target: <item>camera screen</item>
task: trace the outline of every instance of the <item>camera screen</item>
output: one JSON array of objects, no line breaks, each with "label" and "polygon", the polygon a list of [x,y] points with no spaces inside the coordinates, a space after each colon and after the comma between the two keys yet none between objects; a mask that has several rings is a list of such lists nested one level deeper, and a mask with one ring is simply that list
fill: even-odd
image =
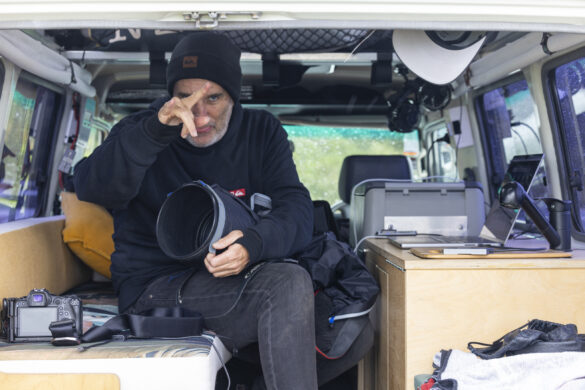
[{"label": "camera screen", "polygon": [[51,336],[49,328],[50,323],[57,320],[57,307],[23,307],[18,309],[18,324],[17,337]]}]

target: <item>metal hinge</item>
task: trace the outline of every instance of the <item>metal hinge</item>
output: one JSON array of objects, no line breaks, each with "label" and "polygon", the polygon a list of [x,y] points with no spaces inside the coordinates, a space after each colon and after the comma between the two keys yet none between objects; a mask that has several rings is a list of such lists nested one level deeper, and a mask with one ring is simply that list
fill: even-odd
[{"label": "metal hinge", "polygon": [[254,20],[258,19],[262,16],[262,12],[256,11],[236,11],[220,12],[211,11],[207,12],[187,12],[183,13],[183,19],[186,21],[195,21],[195,25],[197,29],[212,29],[216,28],[219,24],[219,20],[226,20],[230,16],[238,16],[242,15],[247,16]]}]

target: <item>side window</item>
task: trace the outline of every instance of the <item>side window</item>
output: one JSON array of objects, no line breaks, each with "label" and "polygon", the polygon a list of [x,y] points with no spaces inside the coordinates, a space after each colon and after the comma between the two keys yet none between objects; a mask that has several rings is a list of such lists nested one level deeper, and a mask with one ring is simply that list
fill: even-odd
[{"label": "side window", "polygon": [[[523,79],[506,83],[500,87],[490,89],[481,93],[475,100],[475,107],[483,134],[486,159],[489,163],[488,168],[488,173],[490,177],[491,196],[495,197],[510,161],[515,156],[542,153],[541,141],[539,135],[540,122],[534,101],[530,93],[526,80]],[[533,185],[531,193],[536,193],[540,196],[547,194],[543,178],[541,173]]]},{"label": "side window", "polygon": [[559,155],[563,156],[565,188],[568,188],[573,202],[573,215],[575,224],[579,231],[584,232],[583,221],[585,214],[585,197],[583,185],[583,173],[585,169],[585,56],[555,67],[547,73],[551,84],[558,127],[558,135],[564,150]]},{"label": "side window", "polygon": [[110,129],[112,126],[110,123],[100,118],[94,117],[92,121],[89,135],[85,149],[82,157],[88,157],[105,139],[109,133]]},{"label": "side window", "polygon": [[[302,126],[284,125],[293,149],[293,157],[301,180],[310,192],[312,199],[317,200],[326,200],[332,205],[340,201],[338,190],[339,175],[344,158],[350,155],[388,155],[395,154],[406,155],[413,158],[418,157],[419,149],[418,132],[404,133],[391,132],[387,129],[373,128],[349,128],[318,126]],[[420,178],[419,174],[412,163],[413,169],[413,178]]]},{"label": "side window", "polygon": [[0,222],[6,222],[40,215],[45,201],[50,159],[55,139],[55,129],[57,125],[61,99],[61,95],[36,83],[22,74],[16,86],[10,109],[3,142],[2,167],[0,186]]}]

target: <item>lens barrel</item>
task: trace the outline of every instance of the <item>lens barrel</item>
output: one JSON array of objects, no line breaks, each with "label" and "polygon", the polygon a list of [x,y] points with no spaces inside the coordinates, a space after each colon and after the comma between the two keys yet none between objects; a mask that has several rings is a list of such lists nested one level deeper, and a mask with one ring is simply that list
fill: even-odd
[{"label": "lens barrel", "polygon": [[212,244],[233,230],[242,230],[257,223],[258,217],[246,204],[218,185],[208,185],[201,181],[194,181],[184,185],[169,195],[163,204],[158,215],[156,227],[157,240],[162,251],[171,258],[183,261],[194,261],[203,259],[208,252],[216,253]]}]

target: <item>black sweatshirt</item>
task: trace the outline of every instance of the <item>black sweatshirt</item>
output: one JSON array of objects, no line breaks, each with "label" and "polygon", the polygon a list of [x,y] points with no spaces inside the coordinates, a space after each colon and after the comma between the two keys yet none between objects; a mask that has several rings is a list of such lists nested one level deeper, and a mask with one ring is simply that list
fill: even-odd
[{"label": "black sweatshirt", "polygon": [[166,256],[158,246],[155,232],[156,220],[159,210],[167,195],[185,183],[199,179],[209,184],[217,184],[230,191],[237,191],[245,203],[249,203],[250,196],[256,192],[272,197],[272,211],[253,227],[247,228],[239,242],[248,250],[251,264],[263,259],[287,257],[302,249],[311,240],[313,221],[313,209],[309,194],[299,180],[293,160],[286,133],[276,118],[264,111],[243,109],[238,103],[234,105],[227,132],[219,142],[206,148],[196,148],[179,136],[181,126],[165,126],[158,121],[157,112],[165,101],[161,99],[153,103],[148,109],[125,118],[116,125],[102,145],[76,167],[74,182],[79,199],[99,204],[113,211],[115,251],[112,256],[112,279],[119,296],[119,307],[122,312],[135,301],[150,281],[160,276],[183,270],[188,266]]}]

